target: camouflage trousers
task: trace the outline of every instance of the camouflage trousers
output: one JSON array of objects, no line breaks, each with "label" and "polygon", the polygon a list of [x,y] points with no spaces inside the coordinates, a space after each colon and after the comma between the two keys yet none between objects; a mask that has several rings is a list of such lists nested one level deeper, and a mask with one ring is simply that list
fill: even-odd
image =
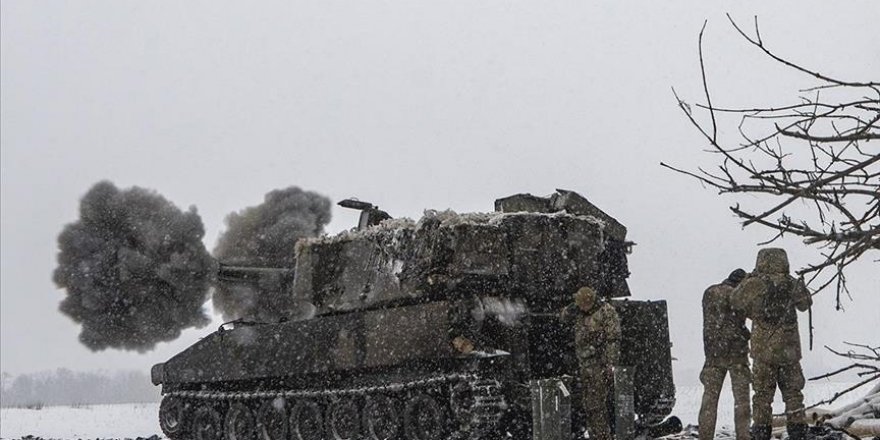
[{"label": "camouflage trousers", "polygon": [[700,379],[703,386],[703,395],[698,419],[700,439],[713,439],[715,434],[718,401],[725,377],[729,372],[734,399],[734,420],[736,436],[736,440],[749,440],[750,404],[749,400],[751,375],[746,359],[741,363],[727,363],[716,365],[706,362],[700,374]]},{"label": "camouflage trousers", "polygon": [[781,392],[787,417],[787,424],[801,424],[805,422],[805,413],[802,390],[805,384],[805,379],[799,362],[781,365],[772,364],[755,359],[753,365],[754,388],[753,407],[754,425],[771,425],[772,419],[772,405],[777,385]]},{"label": "camouflage trousers", "polygon": [[583,391],[582,399],[585,412],[587,429],[591,440],[612,440],[609,415],[608,399],[613,383],[613,377],[610,368],[605,368],[601,366],[581,367],[581,376]]}]

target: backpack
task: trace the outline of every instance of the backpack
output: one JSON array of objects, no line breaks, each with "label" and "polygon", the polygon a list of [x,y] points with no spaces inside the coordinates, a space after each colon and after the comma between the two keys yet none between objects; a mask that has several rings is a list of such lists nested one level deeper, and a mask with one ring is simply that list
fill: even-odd
[{"label": "backpack", "polygon": [[793,290],[792,280],[789,278],[773,280],[768,277],[761,277],[766,289],[762,298],[760,314],[762,321],[772,324],[787,323],[793,304],[792,294]]}]

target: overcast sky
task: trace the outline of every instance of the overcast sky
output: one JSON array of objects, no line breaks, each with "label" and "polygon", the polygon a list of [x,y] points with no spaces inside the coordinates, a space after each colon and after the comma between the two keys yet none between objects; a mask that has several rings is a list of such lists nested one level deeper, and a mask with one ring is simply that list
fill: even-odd
[{"label": "overcast sky", "polygon": [[[155,189],[181,207],[196,205],[207,227],[206,246],[213,248],[226,213],[259,203],[268,190],[294,185],[323,193],[336,200],[353,196],[376,203],[393,215],[418,218],[425,208],[452,208],[460,212],[492,210],[494,198],[522,192],[547,194],[559,187],[578,191],[629,227],[629,238],[638,243],[631,257],[630,287],[638,299],[668,299],[678,382],[694,382],[702,361],[700,301],[703,290],[737,267],[753,268],[757,244],[771,235],[758,229],[742,229],[726,207],[734,202],[658,166],[661,160],[685,167],[712,164],[713,157],[701,152],[702,141],[678,110],[670,86],[692,101],[701,97],[696,39],[704,18],[709,20],[705,41],[707,70],[717,104],[767,105],[793,102],[797,89],[816,84],[769,61],[738,37],[719,8],[704,2],[624,2],[414,1],[144,2],[112,1],[60,2],[3,0],[0,20],[2,75],[2,304],[0,369],[16,373],[65,367],[79,370],[127,368],[149,369],[213,330],[195,329],[145,355],[113,350],[93,354],[77,342],[79,327],[56,310],[64,294],[52,284],[57,232],[77,217],[78,199],[98,179]],[[834,76],[855,80],[877,80],[880,67],[880,3],[875,1],[793,2],[737,2],[731,14],[746,25],[758,14],[764,41],[780,54]],[[830,295],[822,295],[815,306],[816,346],[839,346],[843,340],[880,344],[880,271],[876,262],[864,261],[849,274],[853,301],[834,312]],[[834,358],[819,349],[805,354],[808,373],[838,365]],[[816,252],[794,240],[784,242],[796,267],[815,259]],[[330,232],[347,229],[357,221],[354,213],[336,209]]]}]

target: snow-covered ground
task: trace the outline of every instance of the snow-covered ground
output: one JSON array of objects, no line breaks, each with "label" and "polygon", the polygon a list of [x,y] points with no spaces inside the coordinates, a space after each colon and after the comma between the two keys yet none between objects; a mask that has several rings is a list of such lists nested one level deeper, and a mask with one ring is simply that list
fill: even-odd
[{"label": "snow-covered ground", "polygon": [[[38,410],[13,408],[0,408],[0,438],[5,439],[19,438],[25,435],[33,435],[43,437],[68,439],[145,437],[161,433],[157,422],[158,404],[128,404],[126,405],[101,405],[78,407],[46,407]],[[700,386],[678,387],[677,396],[677,403],[674,414],[680,417],[685,425],[696,424],[702,390]],[[811,403],[831,397],[835,392],[845,388],[848,384],[828,382],[807,383],[805,394],[807,402]],[[725,387],[720,398],[718,427],[732,426],[733,412],[732,396],[729,387]],[[862,396],[867,389],[842,398],[832,406],[837,407],[853,401]],[[777,400],[774,407],[777,413],[783,409],[777,392]]]},{"label": "snow-covered ground", "polygon": [[155,434],[162,434],[158,424],[158,403],[99,405],[76,407],[63,406],[55,407],[45,407],[41,409],[5,408],[0,409],[0,439],[13,439],[28,435],[51,438],[68,439],[115,438],[125,438],[148,437]]}]

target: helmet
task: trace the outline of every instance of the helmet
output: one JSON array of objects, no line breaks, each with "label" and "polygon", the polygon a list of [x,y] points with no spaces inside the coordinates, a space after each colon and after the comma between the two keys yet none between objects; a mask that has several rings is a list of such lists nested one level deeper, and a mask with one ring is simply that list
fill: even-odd
[{"label": "helmet", "polygon": [[789,269],[789,263],[785,250],[780,248],[764,248],[759,250],[757,257],[755,272],[766,274],[783,273],[788,275]]},{"label": "helmet", "polygon": [[574,301],[577,306],[583,311],[589,311],[594,307],[598,300],[598,296],[594,289],[585,286],[579,289],[574,295]]}]

